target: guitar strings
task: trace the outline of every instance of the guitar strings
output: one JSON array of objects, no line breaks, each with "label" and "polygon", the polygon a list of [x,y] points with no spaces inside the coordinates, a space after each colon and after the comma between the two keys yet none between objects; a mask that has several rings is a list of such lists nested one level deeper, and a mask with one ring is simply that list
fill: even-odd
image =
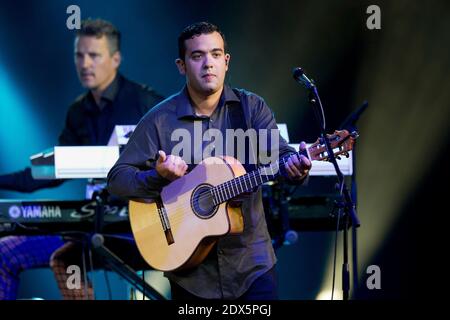
[{"label": "guitar strings", "polygon": [[[170,212],[165,211],[169,220],[169,225],[179,225],[183,221],[185,216],[191,216],[191,207],[185,204],[181,204],[170,208]],[[269,167],[263,167],[246,174],[244,174],[248,176],[241,180],[242,182],[247,181],[250,185],[252,179],[256,181],[257,174],[260,174],[260,169],[266,169]],[[198,197],[197,201],[203,200],[209,197],[214,197],[212,190],[210,188],[210,192],[206,192]],[[152,225],[161,223],[161,220],[159,216],[159,208],[158,211],[158,215],[155,214],[153,221],[148,224]],[[228,195],[225,190],[226,186],[217,185],[217,186],[228,198]],[[239,192],[239,194],[249,191],[241,183],[242,191]],[[219,206],[227,201],[224,201],[214,206]],[[231,180],[224,183],[225,184],[231,184]],[[243,177],[243,176],[236,177],[236,178]],[[260,177],[261,182],[262,181],[262,177]],[[240,190],[237,188],[238,192]]]},{"label": "guitar strings", "polygon": [[[229,199],[220,202],[224,202],[229,200],[239,195],[239,194],[247,192],[254,188],[254,187],[249,189],[248,190],[247,183],[251,186],[252,180],[256,181],[257,185],[255,187],[261,184],[266,183],[263,180],[263,176],[267,177],[271,176],[274,178],[269,178],[268,182],[269,181],[276,177],[280,171],[280,166],[284,166],[287,160],[291,155],[276,161],[276,163],[263,167],[261,167],[248,173],[241,175],[223,183],[213,187],[218,195],[223,198],[227,198]],[[213,192],[210,192],[209,194],[205,193],[199,196],[196,200],[203,200],[211,196],[215,196]],[[236,180],[234,186],[238,192],[234,197],[229,198],[232,191],[234,194],[233,184],[232,180]],[[259,179],[261,182],[257,182],[257,174],[259,174]],[[238,182],[241,187],[240,189],[238,186]],[[271,173],[267,173],[270,169]],[[241,179],[239,181],[236,179]],[[241,189],[242,191],[238,190]]]},{"label": "guitar strings", "polygon": [[[256,180],[256,174],[260,174],[260,180],[262,180],[262,176],[272,176],[274,177],[279,174],[279,170],[280,166],[284,166],[287,160],[294,154],[298,156],[302,153],[298,151],[282,158],[276,161],[275,164],[271,164],[267,166],[261,167],[257,169],[243,175],[234,178],[219,185],[213,187],[218,192],[216,192],[221,198],[223,194],[228,199],[221,202],[227,201],[233,198],[228,198],[228,195],[231,194],[228,188],[232,188],[232,181],[240,178],[244,176],[248,176],[239,182],[243,191],[239,191],[237,181],[235,185],[238,192],[237,196],[242,193],[247,192],[251,190],[243,190],[242,183],[246,184],[247,182],[251,183],[253,173],[253,180],[257,181]],[[214,198],[215,196],[213,192],[208,193],[206,192],[197,198],[197,201],[204,200],[211,196]],[[187,208],[185,205],[174,206],[175,210]],[[263,173],[262,171],[267,172],[270,168],[272,174]],[[257,183],[257,185],[265,183],[261,181],[261,183]],[[276,170],[276,174],[274,174],[273,170]],[[233,194],[235,189],[232,189]]]},{"label": "guitar strings", "polygon": [[[252,180],[257,181],[257,186],[264,183],[262,176],[271,176],[275,177],[278,173],[273,173],[274,168],[272,171],[272,174],[263,173],[259,172],[262,170],[266,170],[274,165],[264,167],[234,178],[228,181],[213,187],[209,191],[211,192],[205,192],[196,198],[197,202],[211,197],[217,200],[222,200],[221,198],[229,198],[227,200],[222,201],[216,205],[227,201],[241,194],[249,191],[254,188],[247,188],[247,182],[251,187]],[[233,186],[231,181],[236,179],[240,179],[239,183],[241,187],[238,187],[238,181],[234,185],[238,192],[236,196],[230,198],[231,192],[235,193],[234,192]],[[189,208],[184,204],[179,205],[171,208],[173,210],[177,210]],[[257,174],[260,175],[259,179],[262,182],[258,183],[257,178]],[[211,191],[215,187],[216,192]],[[215,194],[219,195],[219,198],[215,196]]]},{"label": "guitar strings", "polygon": [[[232,180],[236,179],[241,178],[240,184],[242,191],[240,191],[236,182],[235,186],[238,191],[238,195],[242,193],[250,191],[248,190],[246,182],[249,182],[250,186],[252,179],[257,182],[256,178],[258,173],[260,176],[261,184],[263,183],[261,173],[262,170],[266,171],[270,169],[272,172],[272,174],[262,174],[265,176],[277,176],[273,172],[273,168],[274,164],[268,166],[260,168],[251,172],[235,178],[224,183],[214,187],[220,187],[216,189],[218,193],[222,192],[222,194],[228,197],[231,191],[225,189],[232,186]],[[171,208],[171,212],[166,212],[169,220],[169,224],[177,225],[184,220],[184,216],[190,216],[191,207],[184,204],[179,205]],[[216,197],[210,188],[210,192],[206,192],[198,197],[197,201],[203,200],[209,197]],[[289,157],[285,157],[275,163],[275,166],[285,165],[285,160]],[[153,225],[155,223],[160,223],[160,219],[155,219],[155,221],[149,225]],[[221,204],[233,198],[230,198],[214,206],[218,206]],[[242,184],[243,182],[245,185],[245,190]],[[158,216],[159,218],[159,211]]]}]

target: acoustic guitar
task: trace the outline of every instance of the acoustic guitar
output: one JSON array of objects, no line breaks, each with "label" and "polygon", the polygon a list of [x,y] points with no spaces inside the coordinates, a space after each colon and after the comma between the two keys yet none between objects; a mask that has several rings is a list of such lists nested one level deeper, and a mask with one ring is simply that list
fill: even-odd
[{"label": "acoustic guitar", "polygon": [[[206,158],[190,172],[182,177],[175,180],[163,188],[158,199],[154,200],[129,201],[129,212],[132,231],[140,253],[149,265],[155,269],[163,271],[175,271],[193,267],[201,263],[219,238],[227,234],[242,233],[244,228],[242,212],[240,207],[234,207],[229,204],[229,200],[245,192],[251,192],[254,188],[274,179],[280,174],[279,168],[283,167],[289,156],[282,158],[268,166],[261,167],[247,174],[241,163],[233,157],[225,156]],[[345,129],[326,136],[336,156],[344,155],[348,157],[348,152],[352,149],[356,133],[349,134]],[[328,157],[325,146],[320,139],[306,149],[306,156],[312,161],[327,161]]]}]

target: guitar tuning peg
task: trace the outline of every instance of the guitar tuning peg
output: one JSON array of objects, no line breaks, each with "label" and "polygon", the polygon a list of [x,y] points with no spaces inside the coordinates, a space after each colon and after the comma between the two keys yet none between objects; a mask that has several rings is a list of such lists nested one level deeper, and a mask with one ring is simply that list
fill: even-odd
[{"label": "guitar tuning peg", "polygon": [[336,159],[341,160],[341,157],[339,155],[335,157],[338,158]]}]

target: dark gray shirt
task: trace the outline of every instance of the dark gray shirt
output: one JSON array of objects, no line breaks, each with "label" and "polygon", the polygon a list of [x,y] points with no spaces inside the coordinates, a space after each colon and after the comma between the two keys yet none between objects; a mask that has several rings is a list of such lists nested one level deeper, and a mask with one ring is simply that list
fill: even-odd
[{"label": "dark gray shirt", "polygon": [[[225,130],[232,127],[229,108],[240,103],[248,128],[259,129],[276,129],[276,122],[272,112],[262,98],[250,92],[241,89],[234,91],[230,87],[225,86],[218,105],[210,117],[196,115],[186,88],[165,100],[148,112],[139,123],[119,159],[108,174],[108,188],[111,193],[126,198],[156,198],[163,187],[170,182],[160,176],[155,169],[158,150],[163,150],[169,155],[178,141],[172,141],[171,136],[175,129],[184,128],[194,137],[194,123],[201,124],[203,132],[212,128],[218,129],[226,136]],[[206,259],[198,266],[187,271],[165,272],[166,277],[197,296],[216,299],[231,299],[238,298],[247,290],[254,280],[273,267],[276,262],[275,255],[267,228],[262,201],[261,187],[242,203],[244,222],[244,233],[228,235],[221,238]],[[284,156],[295,151],[279,136],[279,157]],[[192,158],[204,149],[205,143],[193,143]],[[191,162],[187,164],[190,170],[196,165]]]}]

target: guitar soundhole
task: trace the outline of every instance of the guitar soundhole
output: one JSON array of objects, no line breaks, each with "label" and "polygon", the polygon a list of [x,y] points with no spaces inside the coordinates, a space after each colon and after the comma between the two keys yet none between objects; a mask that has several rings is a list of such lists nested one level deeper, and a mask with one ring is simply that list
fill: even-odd
[{"label": "guitar soundhole", "polygon": [[219,206],[215,206],[213,201],[213,197],[210,191],[212,186],[207,184],[203,184],[198,186],[193,192],[191,198],[191,206],[194,213],[199,217],[205,219],[209,218],[215,214]]}]

